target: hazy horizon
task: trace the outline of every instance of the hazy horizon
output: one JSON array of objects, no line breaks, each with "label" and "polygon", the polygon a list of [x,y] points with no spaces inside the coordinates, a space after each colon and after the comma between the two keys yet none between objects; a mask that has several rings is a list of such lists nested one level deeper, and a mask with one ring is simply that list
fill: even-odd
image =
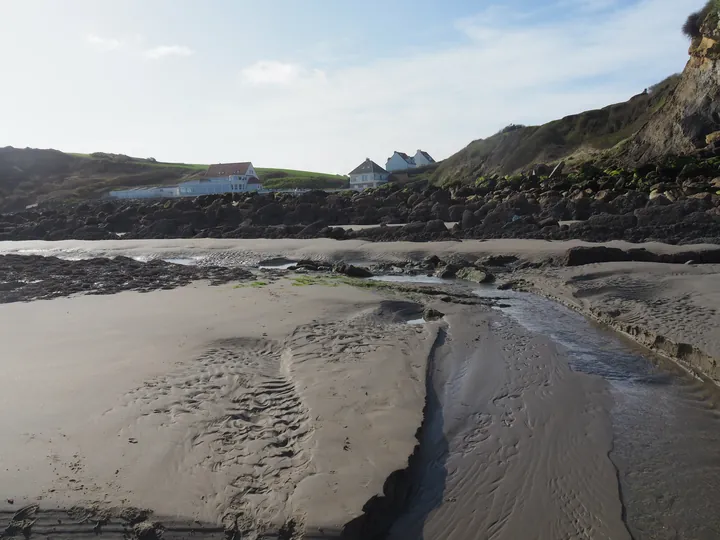
[{"label": "hazy horizon", "polygon": [[329,0],[278,0],[260,5],[247,1],[136,0],[96,2],[92,0],[5,0],[0,6],[0,57],[6,83],[0,88],[0,146],[49,148],[78,153],[101,151],[187,163],[251,161],[257,166],[300,169],[345,174],[368,156],[382,165],[395,149],[413,154],[421,148],[440,160],[511,123],[537,124],[627,99],[685,67],[688,43],[679,30],[686,16],[705,1],[694,0],[684,5],[676,0],[540,0],[493,1],[447,0],[440,5],[432,0],[352,3]]}]

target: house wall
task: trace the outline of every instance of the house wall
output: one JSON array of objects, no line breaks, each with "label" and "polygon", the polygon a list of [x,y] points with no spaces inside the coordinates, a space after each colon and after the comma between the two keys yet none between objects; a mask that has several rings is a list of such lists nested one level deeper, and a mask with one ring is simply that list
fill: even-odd
[{"label": "house wall", "polygon": [[414,155],[414,160],[416,164],[417,167],[428,165],[434,162],[427,159],[421,152],[417,152],[415,156]]},{"label": "house wall", "polygon": [[262,188],[261,184],[249,184],[250,176],[243,176],[234,175],[232,176],[211,178],[186,182],[179,185],[179,196],[190,196],[229,193],[255,191],[257,191]]},{"label": "house wall", "polygon": [[374,188],[387,183],[388,174],[380,173],[369,174],[362,174],[350,175],[350,188],[358,191],[370,188]]},{"label": "house wall", "polygon": [[398,153],[394,153],[392,157],[387,160],[386,164],[385,169],[389,171],[408,170],[406,169],[412,168]]},{"label": "house wall", "polygon": [[113,198],[126,199],[141,199],[164,198],[173,198],[178,196],[178,188],[174,186],[172,187],[165,187],[141,189],[120,190],[112,191],[108,194]]}]

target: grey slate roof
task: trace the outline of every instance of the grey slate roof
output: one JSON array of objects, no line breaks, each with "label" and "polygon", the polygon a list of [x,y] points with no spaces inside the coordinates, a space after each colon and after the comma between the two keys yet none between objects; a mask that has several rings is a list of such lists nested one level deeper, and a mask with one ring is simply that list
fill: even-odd
[{"label": "grey slate roof", "polygon": [[360,174],[383,173],[388,173],[386,170],[368,158],[361,164],[348,174],[353,175]]}]

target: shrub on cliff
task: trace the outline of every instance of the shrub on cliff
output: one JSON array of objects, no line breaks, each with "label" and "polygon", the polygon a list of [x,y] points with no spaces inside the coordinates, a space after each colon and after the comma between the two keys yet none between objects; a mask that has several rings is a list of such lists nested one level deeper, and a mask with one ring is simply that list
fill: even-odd
[{"label": "shrub on cliff", "polygon": [[720,12],[720,0],[708,0],[707,4],[699,11],[689,15],[682,27],[682,30],[685,35],[691,39],[702,37],[702,26],[708,16],[712,13],[717,17]]},{"label": "shrub on cliff", "polygon": [[516,131],[525,127],[527,127],[525,125],[521,124],[517,124],[511,123],[499,131],[498,133],[501,134],[509,133],[513,131]]}]

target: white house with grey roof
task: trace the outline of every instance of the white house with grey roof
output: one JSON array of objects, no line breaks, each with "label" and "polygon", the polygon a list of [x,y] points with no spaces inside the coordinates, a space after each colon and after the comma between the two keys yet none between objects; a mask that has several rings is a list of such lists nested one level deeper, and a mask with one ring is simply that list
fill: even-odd
[{"label": "white house with grey roof", "polygon": [[368,158],[364,162],[349,173],[349,184],[351,189],[358,190],[362,190],[370,188],[375,188],[386,183],[390,173]]},{"label": "white house with grey roof", "polygon": [[416,167],[421,167],[429,165],[436,163],[436,161],[426,152],[418,149],[413,159],[415,163]]},{"label": "white house with grey roof", "polygon": [[396,150],[386,163],[386,170],[392,172],[408,170],[429,165],[435,163],[435,160],[426,152],[421,150],[417,150],[416,154],[412,157],[405,153],[397,151]]}]

